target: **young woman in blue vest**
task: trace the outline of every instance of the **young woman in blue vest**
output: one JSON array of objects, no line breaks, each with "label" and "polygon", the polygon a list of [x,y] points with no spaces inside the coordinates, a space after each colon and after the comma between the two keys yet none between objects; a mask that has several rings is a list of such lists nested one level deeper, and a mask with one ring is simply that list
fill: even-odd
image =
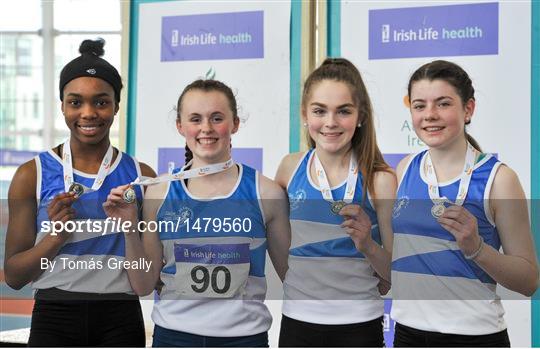
[{"label": "young woman in blue vest", "polygon": [[391,215],[396,185],[395,175],[385,162],[377,146],[371,103],[360,73],[352,63],[342,58],[327,59],[306,79],[302,100],[302,117],[310,148],[307,152],[291,154],[283,158],[275,179],[289,194],[292,239],[289,254],[289,268],[284,283],[284,300],[279,345],[285,347],[380,347],[384,345],[382,322],[384,307],[378,288],[379,281],[374,272],[389,280],[392,240]]},{"label": "young woman in blue vest", "polygon": [[[162,182],[149,187],[144,201],[143,216],[146,222],[161,224],[158,232],[149,226],[142,234],[126,234],[127,257],[131,260],[146,258],[152,261],[152,267],[148,272],[144,270],[130,270],[129,277],[135,291],[141,295],[151,293],[160,277],[163,284],[160,293],[160,300],[155,303],[152,318],[155,323],[153,346],[204,347],[267,347],[271,316],[264,302],[266,292],[265,261],[267,249],[279,276],[283,279],[287,269],[287,252],[290,241],[290,231],[285,193],[278,185],[248,166],[234,163],[231,158],[231,137],[239,128],[236,100],[230,88],[221,82],[214,80],[197,80],[186,87],[179,98],[177,106],[177,129],[186,140],[186,165],[169,176],[158,177]],[[107,204],[111,215],[137,221],[136,205],[126,205],[121,197],[129,187],[122,186],[112,191]]]},{"label": "young woman in blue vest", "polygon": [[[61,108],[71,135],[65,143],[39,155],[19,168],[13,178],[9,192],[9,216],[4,267],[6,282],[16,290],[31,282],[35,291],[35,303],[32,315],[29,346],[145,346],[145,336],[140,304],[130,285],[127,274],[118,264],[124,260],[124,237],[122,233],[104,230],[105,213],[102,205],[111,189],[121,184],[132,181],[141,175],[156,176],[150,168],[111,146],[109,136],[110,128],[118,111],[122,85],[121,78],[116,69],[102,58],[104,41],[84,40],[80,47],[81,55],[67,64],[60,74],[60,92]],[[89,220],[97,225],[81,225],[75,228],[72,224]],[[142,194],[138,188],[135,196],[142,202]],[[51,222],[64,223],[52,229]]]},{"label": "young woman in blue vest", "polygon": [[496,290],[497,284],[530,297],[538,286],[538,268],[532,240],[525,195],[515,172],[491,155],[482,152],[478,144],[466,131],[465,126],[471,122],[475,108],[474,88],[468,75],[460,66],[447,61],[439,60],[424,65],[414,72],[409,81],[408,94],[413,125],[418,137],[428,146],[428,150],[407,157],[398,165],[397,172],[400,181],[393,218],[394,241],[392,272],[392,317],[397,321],[394,346],[431,347],[445,346],[458,347],[506,347],[510,345],[503,314],[504,310]]}]

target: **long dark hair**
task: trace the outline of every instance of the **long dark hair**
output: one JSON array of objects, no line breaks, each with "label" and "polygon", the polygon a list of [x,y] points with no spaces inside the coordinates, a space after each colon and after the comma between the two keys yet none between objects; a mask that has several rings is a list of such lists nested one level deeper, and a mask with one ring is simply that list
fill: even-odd
[{"label": "long dark hair", "polygon": [[[177,102],[177,120],[180,120],[181,116],[181,111],[183,99],[186,93],[193,90],[200,90],[206,92],[217,91],[223,93],[229,102],[229,106],[235,120],[239,120],[237,104],[235,96],[230,87],[220,81],[211,79],[200,79],[194,81],[184,88]],[[192,152],[186,143],[185,150],[185,164],[192,160],[193,156]]]},{"label": "long dark hair", "polygon": [[[455,63],[443,60],[438,60],[425,64],[416,70],[409,79],[408,88],[408,96],[410,101],[412,85],[421,80],[427,80],[429,81],[440,80],[444,81],[453,86],[461,101],[464,106],[470,99],[475,100],[474,92],[475,92],[471,79],[465,70]],[[481,148],[477,141],[465,130],[465,135],[468,142],[481,153]],[[469,120],[466,125],[470,124]]]},{"label": "long dark hair", "polygon": [[[360,73],[356,67],[348,60],[344,58],[327,58],[321,65],[309,75],[305,82],[302,97],[302,106],[305,107],[314,86],[325,80],[330,80],[344,83],[349,87],[354,103],[358,110],[359,118],[359,122],[363,126],[356,128],[351,141],[351,147],[358,158],[358,166],[364,178],[363,187],[363,199],[365,199],[368,191],[374,195],[374,174],[378,171],[390,171],[390,167],[385,161],[378,147],[376,140],[376,134],[374,125],[372,105],[366,88]],[[315,142],[307,132],[307,143],[311,148],[315,148]]]}]

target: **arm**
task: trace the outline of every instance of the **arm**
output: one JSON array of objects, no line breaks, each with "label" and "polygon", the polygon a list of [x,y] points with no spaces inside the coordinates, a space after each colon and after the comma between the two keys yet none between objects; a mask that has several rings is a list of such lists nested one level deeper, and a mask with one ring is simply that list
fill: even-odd
[{"label": "arm", "polygon": [[298,163],[304,154],[302,151],[297,153],[289,154],[284,157],[281,162],[276,173],[275,181],[282,189],[286,191],[288,183],[290,180],[296,167],[297,167]]},{"label": "arm", "polygon": [[268,252],[278,276],[283,281],[288,268],[288,255],[291,241],[291,237],[289,217],[289,207],[287,198],[284,191],[278,184],[260,174],[260,194],[265,217],[267,234]]},{"label": "arm", "polygon": [[369,218],[359,205],[347,205],[338,213],[347,219],[341,225],[351,237],[357,248],[368,260],[377,273],[384,279],[389,281],[390,277],[392,246],[393,242],[393,235],[391,224],[392,212],[397,184],[395,174],[391,172],[380,171],[375,174],[374,178],[375,192],[373,196],[373,202],[376,213],[383,246],[381,246],[372,239],[371,234],[371,223]]},{"label": "arm", "polygon": [[441,224],[455,236],[459,247],[467,255],[472,255],[480,248],[480,252],[473,260],[497,282],[507,288],[530,297],[536,290],[538,286],[538,268],[531,233],[526,198],[516,173],[502,164],[495,177],[489,199],[492,210],[492,214],[498,230],[504,252],[504,255],[489,245],[482,243],[479,234],[476,219],[470,212],[460,206],[452,206],[447,209],[440,219]]},{"label": "arm", "polygon": [[[141,174],[142,176],[155,178],[157,175],[153,169],[145,163],[140,162],[139,165],[141,170]],[[147,187],[143,187],[143,190],[146,192]]]},{"label": "arm", "polygon": [[[8,195],[9,217],[6,240],[4,267],[6,284],[15,289],[19,289],[40,276],[46,268],[41,268],[41,259],[45,258],[49,261],[53,260],[70,235],[57,230],[56,235],[46,234],[35,246],[36,234],[37,199],[36,194],[36,162],[32,160],[19,167],[11,183]],[[75,200],[74,194],[64,193],[55,197],[51,202],[48,208],[49,220],[65,222],[76,217],[71,205]]]},{"label": "arm", "polygon": [[[398,185],[401,181],[403,177],[405,169],[411,158],[412,156],[413,158],[414,154],[409,154],[399,162],[396,168],[396,175],[397,183]],[[396,193],[397,191],[397,184],[396,186]]]},{"label": "arm", "polygon": [[[269,195],[278,197],[274,200],[263,200],[263,205],[265,212],[268,216],[273,215],[277,217],[274,227],[267,227],[268,232],[276,230],[277,234],[270,233],[268,239],[269,249],[269,253],[277,273],[283,282],[288,266],[288,254],[291,242],[291,231],[289,217],[289,204],[286,192],[288,183],[297,165],[304,153],[299,152],[297,153],[289,154],[284,157],[281,162],[276,173],[275,182],[270,181],[267,177],[261,176],[261,194],[264,198],[267,190]],[[271,216],[266,219],[268,224],[272,218]],[[263,195],[262,191],[266,191]]]},{"label": "arm", "polygon": [[[124,232],[126,253],[125,261],[135,261],[143,258],[151,263],[148,272],[143,269],[127,269],[129,281],[134,291],[137,295],[143,296],[151,293],[155,286],[159,277],[162,267],[162,245],[159,239],[159,232],[152,232],[144,229],[147,225],[142,225],[140,231],[130,231]],[[137,203],[127,204],[122,200],[122,194],[129,187],[125,185],[113,189],[104,204],[104,208],[107,214],[112,217],[121,217],[127,221],[132,221],[132,228],[138,228]],[[157,185],[148,187],[145,193],[145,198],[143,204],[143,220],[146,222],[155,221],[157,212],[163,200],[167,187],[167,183],[161,183]],[[142,175],[151,177],[155,177],[155,174],[147,165],[141,164]]]}]

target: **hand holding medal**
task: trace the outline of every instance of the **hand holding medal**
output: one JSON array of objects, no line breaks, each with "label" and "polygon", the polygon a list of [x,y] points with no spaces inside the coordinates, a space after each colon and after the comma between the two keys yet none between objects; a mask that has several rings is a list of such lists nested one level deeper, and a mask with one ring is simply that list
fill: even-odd
[{"label": "hand holding medal", "polygon": [[203,167],[187,170],[185,169],[191,167],[192,162],[190,162],[179,172],[158,177],[149,177],[141,176],[131,183],[117,187],[111,190],[106,202],[102,206],[109,217],[121,218],[125,220],[137,221],[138,217],[135,203],[137,198],[135,190],[133,186],[137,185],[142,186],[148,186],[166,182],[204,176],[224,171],[233,166],[234,162],[232,158],[225,162],[208,165]]},{"label": "hand holding medal", "polygon": [[328,180],[323,167],[315,151],[313,159],[320,188],[323,198],[331,204],[330,210],[334,214],[343,216],[346,220],[340,225],[351,237],[357,249],[361,251],[370,246],[370,241],[373,242],[371,238],[371,222],[368,216],[360,206],[352,203],[358,176],[358,173],[355,154],[351,154],[344,196],[342,200],[338,200],[334,201]]},{"label": "hand holding medal", "polygon": [[[138,207],[136,203],[136,195],[134,189],[128,184],[126,184],[112,189],[103,205],[103,209],[107,215],[112,218],[119,218],[125,221],[130,221],[134,223],[138,222]],[[133,191],[133,199],[132,201],[129,195],[129,191]],[[129,203],[126,197],[131,200]]]},{"label": "hand holding medal", "polygon": [[447,208],[438,220],[442,227],[449,231],[454,236],[459,247],[467,259],[475,259],[481,251],[484,242],[482,237],[479,235],[477,221],[476,217],[463,207],[458,205],[454,205]]},{"label": "hand holding medal", "polygon": [[371,221],[369,217],[359,205],[355,204],[349,204],[344,207],[339,214],[345,218],[345,221],[340,225],[352,239],[358,251],[363,252],[373,243],[371,235]]},{"label": "hand holding medal", "polygon": [[[468,210],[462,207],[467,195],[468,189],[472,176],[476,155],[476,151],[470,143],[467,143],[467,151],[464,166],[461,174],[457,197],[454,204],[448,198],[439,196],[439,187],[429,151],[426,156],[426,172],[429,185],[429,196],[434,204],[431,210],[433,217],[448,231],[454,236],[459,247],[462,251],[467,259],[475,259],[479,254],[482,249],[484,241],[478,232],[477,219]],[[453,206],[446,208],[443,203],[449,203]]]},{"label": "hand holding medal", "polygon": [[[72,207],[72,205],[78,197],[72,192],[62,193],[54,197],[49,204],[47,208],[48,217],[51,222],[58,222],[65,223],[69,220],[75,219],[76,215],[76,211]],[[61,234],[64,232],[55,230],[49,235],[55,236],[59,235],[65,239],[60,239],[63,241],[67,238],[68,234]],[[55,226],[53,223],[53,229]]]}]

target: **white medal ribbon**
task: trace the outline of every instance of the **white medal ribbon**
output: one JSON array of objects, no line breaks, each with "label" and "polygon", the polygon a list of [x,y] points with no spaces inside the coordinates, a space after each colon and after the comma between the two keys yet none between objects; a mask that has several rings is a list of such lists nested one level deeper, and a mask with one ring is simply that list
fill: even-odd
[{"label": "white medal ribbon", "polygon": [[184,170],[193,164],[193,160],[186,164],[182,170],[177,173],[153,178],[154,177],[150,177],[142,176],[138,178],[134,181],[129,184],[134,185],[146,186],[153,185],[164,182],[174,181],[204,176],[221,172],[226,170],[230,168],[234,165],[234,161],[232,158],[227,161],[222,163],[212,164],[205,166],[188,170]]},{"label": "white medal ribbon", "polygon": [[[106,153],[101,162],[97,175],[91,188],[89,188],[81,184],[77,183],[76,184],[81,186],[84,190],[84,193],[96,191],[101,187],[110,169],[113,156],[113,148],[111,144],[110,144]],[[69,192],[71,187],[74,183],[73,169],[72,160],[72,156],[70,146],[70,141],[69,139],[64,142],[63,147],[62,161],[63,167],[64,182],[65,192]]]},{"label": "white medal ribbon", "polygon": [[339,212],[346,204],[350,204],[353,200],[358,176],[358,172],[355,154],[352,152],[350,159],[345,191],[343,199],[336,201],[333,198],[329,183],[323,167],[315,150],[314,159],[315,171],[318,179],[320,190],[324,199],[332,204],[332,212],[337,215]]},{"label": "white medal ribbon", "polygon": [[429,151],[427,153],[425,162],[426,166],[426,172],[428,184],[428,190],[430,198],[434,204],[431,211],[434,217],[438,218],[442,215],[445,209],[444,202],[461,206],[464,202],[466,197],[471,179],[476,156],[476,151],[470,143],[467,143],[467,150],[463,169],[460,178],[460,182],[455,202],[453,202],[446,197],[440,197],[438,181],[436,175]]}]

